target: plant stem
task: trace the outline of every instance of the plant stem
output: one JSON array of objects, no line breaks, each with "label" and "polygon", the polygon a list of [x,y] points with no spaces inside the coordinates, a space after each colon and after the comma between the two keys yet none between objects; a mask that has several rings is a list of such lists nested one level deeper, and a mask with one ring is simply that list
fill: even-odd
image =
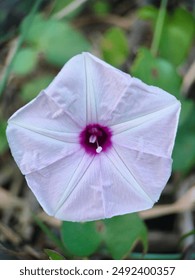
[{"label": "plant stem", "polygon": [[151,48],[151,53],[155,56],[157,56],[158,51],[163,27],[166,14],[166,8],[168,0],[161,0],[161,3],[159,12],[157,20],[155,27],[155,29],[152,43]]},{"label": "plant stem", "polygon": [[182,258],[182,254],[178,253],[168,254],[152,253],[149,253],[144,255],[141,253],[131,253],[130,255],[130,259],[138,260],[136,259],[145,260],[178,260]]},{"label": "plant stem", "polygon": [[42,1],[43,0],[36,0],[36,1],[31,10],[28,16],[29,18],[28,24],[27,24],[25,29],[22,33],[18,39],[18,41],[14,52],[10,61],[10,62],[7,67],[0,83],[0,97],[3,92],[7,83],[12,67],[14,60],[18,52],[24,41],[26,35],[34,17],[34,16],[38,9]]},{"label": "plant stem", "polygon": [[55,14],[54,15],[53,17],[57,19],[61,19],[63,18],[75,10],[80,6],[89,0],[74,0],[63,9]]}]

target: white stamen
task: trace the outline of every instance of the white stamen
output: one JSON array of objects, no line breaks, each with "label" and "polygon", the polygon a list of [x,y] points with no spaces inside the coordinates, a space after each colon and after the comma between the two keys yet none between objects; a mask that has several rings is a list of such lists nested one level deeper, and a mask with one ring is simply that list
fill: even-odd
[{"label": "white stamen", "polygon": [[99,146],[96,148],[96,152],[99,153],[102,151],[102,148],[103,147]]},{"label": "white stamen", "polygon": [[89,139],[90,144],[91,143],[95,143],[97,140],[97,136],[95,135],[91,135]]},{"label": "white stamen", "polygon": [[98,139],[96,135],[92,134],[91,136],[90,134],[89,141],[91,143],[96,143],[97,145],[96,152],[99,153],[102,151],[102,147],[100,145],[99,147]]}]

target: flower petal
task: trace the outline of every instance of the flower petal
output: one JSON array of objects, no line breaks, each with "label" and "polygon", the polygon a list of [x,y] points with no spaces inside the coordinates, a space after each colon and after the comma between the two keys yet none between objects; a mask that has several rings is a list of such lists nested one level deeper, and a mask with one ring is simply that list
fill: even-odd
[{"label": "flower petal", "polygon": [[7,136],[12,153],[17,163],[23,174],[26,174],[42,168],[58,160],[63,157],[67,156],[80,149],[80,145],[78,143],[78,131],[80,130],[74,122],[61,111],[51,99],[43,92],[37,97],[37,98],[16,112],[8,121]]},{"label": "flower petal", "polygon": [[96,91],[98,90],[94,87],[97,87],[97,85],[95,85],[92,76],[93,78],[93,66],[92,62],[88,53],[83,53],[84,62],[85,66],[86,87],[86,117],[87,123],[97,123],[98,121],[97,102],[97,96]]},{"label": "flower petal", "polygon": [[[75,173],[79,167],[82,161],[84,156],[84,152],[80,150],[70,155],[65,158],[62,158],[47,166],[46,167],[34,172],[32,172],[26,175],[26,179],[29,186],[46,212],[51,215],[54,215],[57,207],[66,191],[67,194],[67,189],[70,183],[75,177]],[[69,195],[71,190],[69,190],[68,195]]]},{"label": "flower petal", "polygon": [[102,182],[104,205],[105,217],[108,218],[118,215],[121,215],[147,209],[152,207],[154,203],[146,192],[141,185],[137,182],[137,178],[133,177],[132,173],[129,169],[119,157],[116,152],[109,153],[102,156],[101,167]]},{"label": "flower petal", "polygon": [[91,157],[81,151],[76,153],[49,166],[37,172],[29,174],[26,177],[28,184],[38,199],[45,211],[50,215],[54,215],[61,220],[72,221],[85,221],[97,219],[104,217],[104,212],[102,198],[102,193],[99,164],[99,157]]},{"label": "flower petal", "polygon": [[180,109],[180,102],[174,102],[174,104],[158,111],[136,119],[131,121],[120,124],[112,127],[113,134],[112,140],[114,144],[141,152],[144,152],[153,155],[170,158],[172,151],[175,139]]},{"label": "flower petal", "polygon": [[96,107],[99,123],[110,126],[115,125],[144,116],[150,113],[161,110],[163,108],[167,107],[172,104],[178,102],[175,97],[169,94],[165,91],[156,87],[147,85],[138,79],[137,78],[133,78],[129,75],[115,68],[92,55],[85,52],[85,56],[89,70],[88,75],[93,86],[91,86],[91,91],[95,97]]},{"label": "flower petal", "polygon": [[87,104],[86,97],[86,90],[87,86],[86,82],[85,63],[84,54],[75,56],[67,62],[52,82],[45,90],[46,94],[55,102],[57,106],[63,110],[79,127],[86,125],[86,102]]},{"label": "flower petal", "polygon": [[121,159],[124,164],[136,179],[138,183],[144,191],[151,199],[154,202],[158,201],[159,197],[169,178],[171,174],[172,159],[137,151],[138,150],[132,150],[128,148],[121,147],[120,145],[115,146],[115,151]]},{"label": "flower petal", "polygon": [[89,119],[88,117],[89,122],[94,120],[90,116],[90,114],[96,114],[97,121],[102,124],[112,118],[112,115],[109,113],[112,111],[114,106],[118,103],[120,97],[127,89],[131,80],[130,76],[106,63],[94,56],[88,53],[84,53],[86,64],[86,74],[88,81],[90,84],[88,87],[88,94],[90,102],[88,102],[88,111]]}]

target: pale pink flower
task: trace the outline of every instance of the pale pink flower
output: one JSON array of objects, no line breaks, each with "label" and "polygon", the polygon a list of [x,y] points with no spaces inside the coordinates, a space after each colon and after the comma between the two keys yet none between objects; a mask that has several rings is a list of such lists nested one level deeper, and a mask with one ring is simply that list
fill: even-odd
[{"label": "pale pink flower", "polygon": [[8,121],[7,136],[12,153],[21,171],[25,176],[28,184],[43,208],[49,215],[53,215],[62,220],[79,221],[86,221],[100,219],[151,208],[158,199],[170,176],[172,163],[171,155],[174,143],[180,109],[180,104],[175,97],[156,87],[147,85],[135,78],[107,64],[89,53],[83,53],[72,58],[62,69],[50,85],[33,100],[15,113]]}]

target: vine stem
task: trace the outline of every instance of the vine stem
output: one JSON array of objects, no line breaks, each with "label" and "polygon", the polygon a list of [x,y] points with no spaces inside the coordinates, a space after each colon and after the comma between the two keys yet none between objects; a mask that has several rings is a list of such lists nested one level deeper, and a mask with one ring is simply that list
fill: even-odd
[{"label": "vine stem", "polygon": [[168,0],[162,0],[161,3],[159,12],[157,20],[155,27],[153,39],[151,47],[151,53],[155,56],[157,56],[158,51],[163,27],[166,14],[166,8]]},{"label": "vine stem", "polygon": [[55,14],[54,15],[53,17],[57,19],[61,19],[68,15],[68,14],[72,12],[76,9],[83,4],[89,0],[75,0],[72,2],[63,9]]},{"label": "vine stem", "polygon": [[43,0],[36,0],[36,1],[31,10],[29,14],[29,20],[27,24],[25,29],[19,37],[17,41],[17,43],[9,63],[4,73],[1,81],[0,82],[0,97],[3,92],[5,88],[11,71],[13,64],[15,58],[18,52],[24,41],[25,37],[32,22],[35,14],[37,11],[42,1]]}]

